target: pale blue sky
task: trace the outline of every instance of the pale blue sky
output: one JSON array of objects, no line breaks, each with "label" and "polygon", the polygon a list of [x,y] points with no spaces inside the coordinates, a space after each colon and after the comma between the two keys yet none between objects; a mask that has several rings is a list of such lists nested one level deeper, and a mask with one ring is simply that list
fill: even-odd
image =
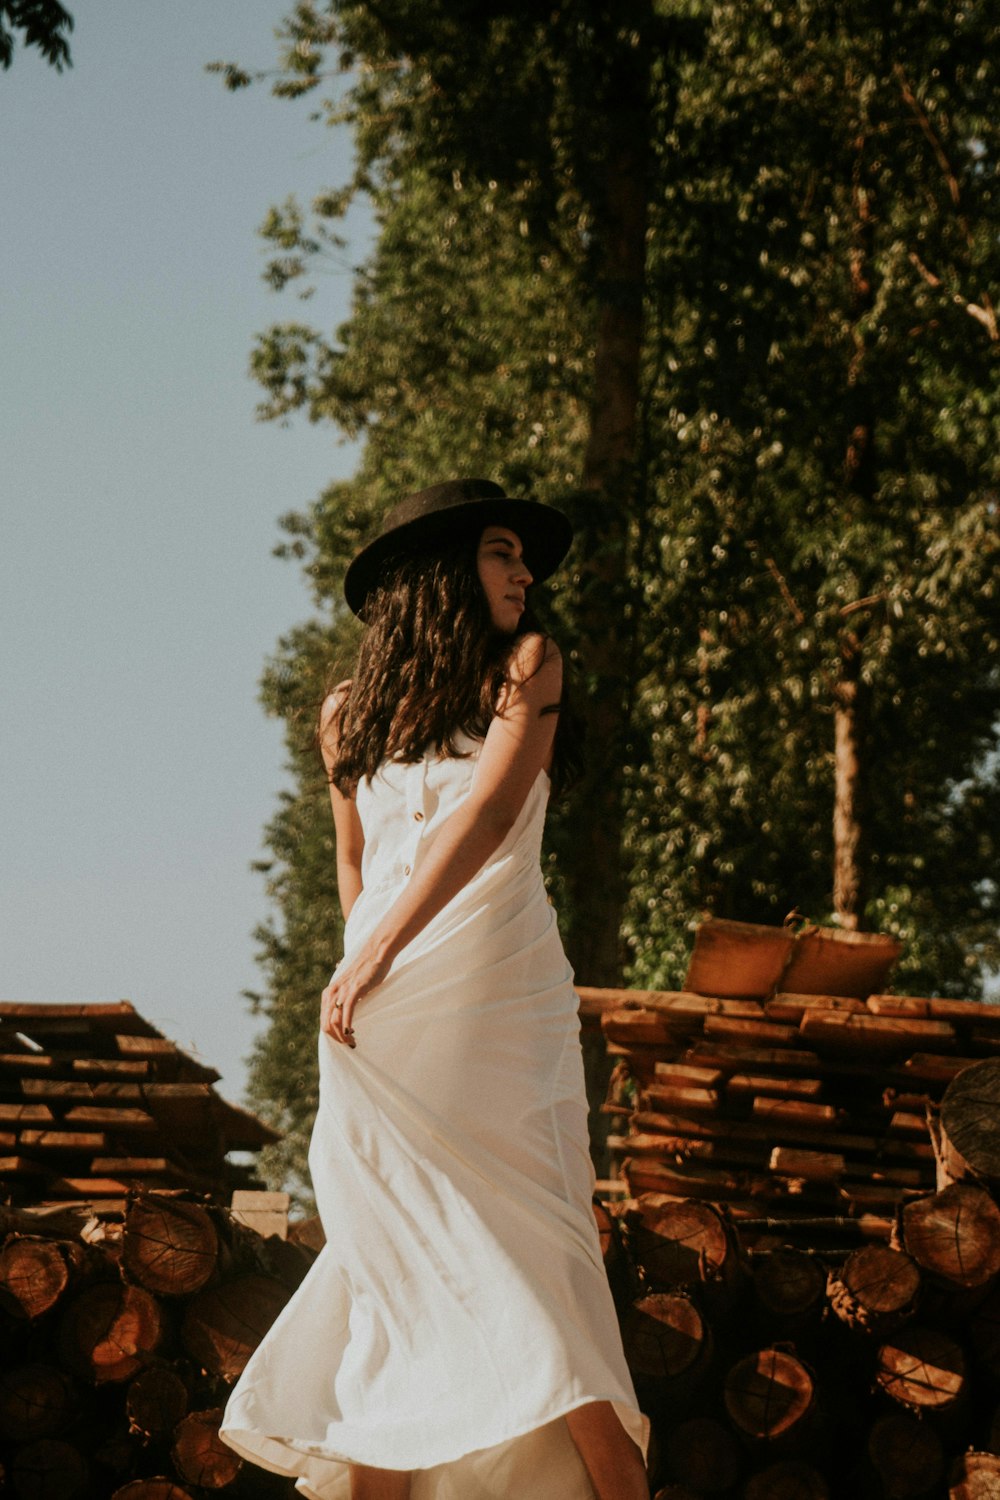
[{"label": "pale blue sky", "polygon": [[[248,357],[256,330],[300,310],[293,297],[271,294],[260,279],[266,253],[255,231],[271,203],[345,181],[352,139],[307,120],[312,103],[275,101],[264,86],[232,95],[203,66],[216,58],[272,66],[283,0],[104,0],[97,6],[68,2],[76,20],[72,69],[60,76],[28,49],[0,79],[0,127],[4,142],[0,214],[0,999],[67,1002],[128,998],[169,1035],[222,1070],[224,1093],[239,1098],[254,1025],[239,992],[259,982],[251,931],[267,910],[262,881],[249,870],[283,779],[281,729],[257,705],[257,679],[278,635],[311,611],[296,566],[272,558],[281,513],[307,504],[332,477],[350,475],[357,457],[329,429],[256,423]],[[307,317],[333,328],[347,313],[351,281],[347,271],[324,279]],[[361,259],[369,226],[361,216],[349,254]]]}]

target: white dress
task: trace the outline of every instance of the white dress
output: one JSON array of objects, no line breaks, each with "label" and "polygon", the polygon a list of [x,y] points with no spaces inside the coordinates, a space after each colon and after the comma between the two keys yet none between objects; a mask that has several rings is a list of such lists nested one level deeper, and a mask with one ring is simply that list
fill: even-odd
[{"label": "white dress", "polygon": [[[300,1491],[314,1500],[348,1500],[348,1462],[415,1471],[411,1500],[592,1500],[593,1489],[562,1417],[587,1401],[611,1400],[628,1432],[645,1453],[649,1434],[625,1362],[591,1206],[593,1183],[576,995],[539,866],[549,778],[542,772],[507,838],[482,869],[397,957],[387,978],[354,1011],[355,1049],[320,1034],[320,1105],[310,1149],[310,1169],[327,1243],[308,1275],[252,1357],[228,1403],[221,1432],[227,1443],[256,1464],[297,1477]],[[481,741],[466,740],[464,759],[429,754],[417,764],[389,763],[357,789],[357,806],[364,831],[363,888],[344,931],[349,958],[382,917],[473,783]]]}]

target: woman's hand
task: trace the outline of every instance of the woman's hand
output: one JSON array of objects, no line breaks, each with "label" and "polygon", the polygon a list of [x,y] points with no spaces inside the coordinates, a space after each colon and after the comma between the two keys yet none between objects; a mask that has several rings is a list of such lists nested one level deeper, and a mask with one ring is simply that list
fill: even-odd
[{"label": "woman's hand", "polygon": [[321,1002],[321,1030],[340,1043],[355,1046],[352,1022],[356,1003],[385,980],[392,960],[372,944],[368,942],[353,959],[336,973],[322,993]]}]

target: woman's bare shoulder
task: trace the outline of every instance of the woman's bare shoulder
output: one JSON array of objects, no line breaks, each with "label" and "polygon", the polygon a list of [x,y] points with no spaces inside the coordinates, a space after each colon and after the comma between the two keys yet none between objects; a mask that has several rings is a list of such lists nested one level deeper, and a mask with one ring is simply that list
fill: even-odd
[{"label": "woman's bare shoulder", "polygon": [[328,692],[322,703],[320,711],[320,726],[321,732],[325,732],[334,718],[338,716],[344,705],[352,685],[352,679],[346,679],[338,684]]},{"label": "woman's bare shoulder", "polygon": [[547,676],[561,675],[562,658],[557,644],[551,636],[538,632],[530,632],[518,638],[513,647],[507,663],[507,675],[512,685],[521,686],[544,671]]}]

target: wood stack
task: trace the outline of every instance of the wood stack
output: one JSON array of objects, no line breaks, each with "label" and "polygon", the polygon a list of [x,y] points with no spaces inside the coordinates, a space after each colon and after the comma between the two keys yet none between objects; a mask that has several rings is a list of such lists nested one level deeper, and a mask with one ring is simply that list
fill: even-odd
[{"label": "wood stack", "polygon": [[228,1203],[232,1189],[257,1187],[251,1167],[228,1160],[230,1151],[254,1152],[278,1138],[273,1130],[248,1112],[224,1101],[211,1087],[220,1075],[179,1048],[136,1012],[129,1002],[65,1005],[0,1003],[0,1193],[16,1206],[86,1200],[100,1213],[120,1212],[129,1189],[189,1189]]},{"label": "wood stack", "polygon": [[[884,986],[897,946],[865,935],[811,932],[798,941],[780,930],[717,921],[700,929],[686,989],[681,992],[582,990],[583,1005],[601,1012],[606,1045],[616,1064],[604,1109],[624,1126],[608,1142],[629,1193],[659,1192],[726,1202],[737,1220],[781,1220],[787,1233],[808,1244],[839,1230],[887,1237],[897,1207],[937,1183],[936,1110],[947,1084],[974,1061],[1000,1054],[1000,1007],[981,1002],[901,996],[866,989],[872,979]],[[800,950],[811,940],[826,947],[817,958]],[[713,983],[716,994],[694,989],[692,982]],[[777,987],[754,995],[747,989],[771,982]],[[814,990],[819,981],[837,981],[837,989]]]},{"label": "wood stack", "polygon": [[72,1209],[44,1212],[0,1209],[0,1334],[4,1355],[0,1377],[0,1469],[13,1500],[187,1500],[220,1490],[231,1496],[294,1496],[292,1485],[242,1461],[218,1439],[218,1426],[229,1389],[259,1341],[311,1265],[314,1254],[296,1243],[253,1233],[224,1210],[188,1195],[131,1194],[122,1225],[109,1225]]},{"label": "wood stack", "polygon": [[823,934],[819,965],[781,931],[715,922],[697,948],[683,993],[583,992],[584,1005],[599,1010],[615,1065],[608,1105],[626,1127],[615,1142],[628,1197],[599,1208],[606,1258],[636,1388],[653,1425],[656,1499],[850,1500],[971,1500],[1000,1494],[1000,1160],[1000,1006],[885,994],[892,952],[855,936],[838,971],[837,937]]}]

